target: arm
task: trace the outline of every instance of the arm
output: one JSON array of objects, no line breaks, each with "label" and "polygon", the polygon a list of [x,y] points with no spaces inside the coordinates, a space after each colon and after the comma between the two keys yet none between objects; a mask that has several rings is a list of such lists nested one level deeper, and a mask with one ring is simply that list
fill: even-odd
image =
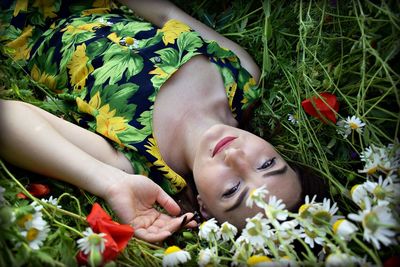
[{"label": "arm", "polygon": [[220,45],[233,51],[239,58],[243,67],[258,81],[260,77],[260,69],[246,50],[234,42],[223,36],[194,18],[187,14],[172,3],[165,0],[118,0],[123,4],[134,10],[136,14],[159,27],[163,27],[164,23],[171,19],[176,19],[185,23],[200,34],[204,39],[217,41]]}]

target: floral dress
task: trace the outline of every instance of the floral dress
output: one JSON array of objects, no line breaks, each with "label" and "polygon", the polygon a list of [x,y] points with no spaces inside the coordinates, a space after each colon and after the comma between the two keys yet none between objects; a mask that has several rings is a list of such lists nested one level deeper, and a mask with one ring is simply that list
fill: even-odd
[{"label": "floral dress", "polygon": [[39,0],[19,0],[8,3],[2,3],[3,33],[5,46],[11,57],[26,63],[26,68],[32,78],[57,94],[61,98],[74,101],[76,107],[71,111],[79,125],[104,136],[109,140],[130,159],[136,172],[148,176],[155,181],[166,191],[171,194],[179,192],[186,184],[185,179],[171,169],[162,159],[153,133],[152,120],[153,108],[157,94],[161,87],[174,72],[196,55],[204,55],[217,66],[222,76],[230,108],[237,120],[241,120],[243,112],[252,103],[259,98],[260,92],[254,79],[240,64],[238,57],[231,51],[221,47],[214,41],[205,41],[186,24],[176,20],[169,20],[161,29],[117,8],[113,9],[113,4],[108,1],[83,1],[85,5],[75,1]]}]

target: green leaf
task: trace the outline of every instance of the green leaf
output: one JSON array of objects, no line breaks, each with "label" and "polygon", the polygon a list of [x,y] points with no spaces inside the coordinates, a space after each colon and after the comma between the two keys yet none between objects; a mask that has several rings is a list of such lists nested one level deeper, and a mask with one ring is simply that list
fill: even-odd
[{"label": "green leaf", "polygon": [[142,31],[147,31],[152,29],[153,27],[150,23],[137,21],[132,21],[134,22],[129,22],[125,24],[121,23],[114,24],[111,28],[111,31],[116,33],[119,36],[129,36],[133,37],[134,36],[138,33]]},{"label": "green leaf", "polygon": [[196,32],[185,32],[181,34],[180,34],[177,40],[177,44],[180,51],[186,50],[189,51],[194,51],[198,48],[202,46],[202,42],[200,38]]}]

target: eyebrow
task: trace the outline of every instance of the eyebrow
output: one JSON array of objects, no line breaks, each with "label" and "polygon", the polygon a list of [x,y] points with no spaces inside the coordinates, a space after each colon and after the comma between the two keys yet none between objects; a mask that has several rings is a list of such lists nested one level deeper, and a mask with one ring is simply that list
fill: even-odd
[{"label": "eyebrow", "polygon": [[[239,196],[233,205],[229,208],[224,211],[227,212],[228,212],[233,210],[240,206],[247,194],[249,190],[249,189],[247,186],[240,194]],[[263,174],[263,178],[265,178],[271,176],[280,175],[286,173],[288,166],[286,165],[285,164],[282,168],[268,172]]]}]

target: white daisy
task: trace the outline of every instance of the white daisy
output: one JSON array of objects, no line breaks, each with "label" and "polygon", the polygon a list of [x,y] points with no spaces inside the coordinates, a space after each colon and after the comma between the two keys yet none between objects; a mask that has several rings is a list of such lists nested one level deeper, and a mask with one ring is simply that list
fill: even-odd
[{"label": "white daisy", "polygon": [[337,220],[339,217],[335,215],[338,210],[337,205],[338,204],[334,202],[331,207],[330,200],[331,199],[324,198],[322,204],[319,203],[313,206],[312,215],[312,221],[315,225],[320,226],[325,225],[332,222]]},{"label": "white daisy", "polygon": [[233,239],[236,235],[238,231],[236,227],[228,222],[224,222],[221,226],[220,230],[221,234],[223,240],[226,241]]},{"label": "white daisy", "polygon": [[365,203],[364,202],[365,198],[369,198],[368,193],[363,184],[356,184],[351,188],[350,193],[353,201],[362,209],[365,207]]},{"label": "white daisy", "polygon": [[372,145],[364,150],[360,155],[360,159],[365,163],[364,169],[359,171],[359,172],[363,173],[367,173],[368,175],[372,175],[379,171],[386,173],[390,172],[390,171],[398,169],[400,164],[400,146],[395,146],[390,144],[386,147],[379,147]]},{"label": "white daisy", "polygon": [[299,224],[299,222],[295,219],[292,220],[283,222],[284,223],[279,224],[277,230],[276,228],[275,234],[271,236],[271,237],[275,243],[279,244],[279,249],[283,251],[285,246],[290,246],[296,238],[301,232],[300,230],[296,228]]},{"label": "white daisy", "polygon": [[273,195],[269,197],[269,201],[268,202],[264,207],[265,213],[267,218],[272,221],[278,221],[276,220],[282,221],[286,220],[288,215],[288,211],[285,209],[286,207],[282,200],[277,198],[275,195]]},{"label": "white daisy", "polygon": [[60,209],[63,207],[60,205],[58,205],[58,200],[57,198],[53,198],[53,196],[51,196],[47,199],[41,199],[43,202],[48,203]]},{"label": "white daisy", "polygon": [[78,248],[84,253],[82,254],[88,255],[92,252],[91,251],[95,250],[101,253],[103,253],[105,249],[105,244],[107,241],[104,237],[107,235],[104,233],[94,233],[92,229],[89,226],[83,233],[84,237],[77,240]]},{"label": "white daisy", "polygon": [[365,125],[358,117],[354,116],[350,117],[350,115],[346,120],[342,120],[338,121],[337,125],[338,127],[337,132],[343,136],[345,139],[353,131],[355,131],[361,134]]},{"label": "white daisy", "polygon": [[399,226],[391,213],[390,209],[385,205],[372,206],[370,201],[367,197],[365,200],[365,209],[361,211],[357,214],[352,213],[348,215],[348,218],[354,221],[361,222],[364,230],[364,240],[371,243],[378,249],[380,249],[380,243],[386,246],[397,243],[394,237],[395,237],[396,233],[389,228],[395,228]]},{"label": "white daisy", "polygon": [[32,226],[21,231],[20,233],[25,239],[30,247],[35,250],[39,249],[43,244],[44,241],[47,237],[48,233],[50,230],[47,224],[44,226],[40,227],[41,229]]},{"label": "white daisy", "polygon": [[377,203],[380,204],[394,203],[399,200],[400,188],[400,184],[398,183],[393,183],[392,179],[389,177],[385,179],[382,178],[382,176],[379,176],[378,181],[379,182],[367,181],[364,183],[364,187],[368,192],[372,194]]},{"label": "white daisy", "polygon": [[354,224],[349,221],[345,219],[338,219],[333,225],[333,232],[341,238],[345,240],[349,240],[351,239],[351,235],[357,231],[358,229]]},{"label": "white daisy", "polygon": [[209,248],[201,249],[199,253],[198,260],[198,265],[201,267],[208,266],[206,265],[218,266],[220,260],[216,252],[216,249],[212,247],[213,248]]},{"label": "white daisy", "polygon": [[201,239],[209,241],[214,240],[219,240],[221,236],[221,234],[220,229],[215,218],[212,218],[202,223],[199,227],[199,232],[198,234],[200,238]]},{"label": "white daisy", "polygon": [[249,196],[246,201],[246,206],[250,207],[251,208],[253,207],[253,203],[257,205],[258,207],[263,208],[264,208],[265,204],[265,198],[269,191],[267,190],[265,185],[264,185],[260,187],[252,190],[249,195]]},{"label": "white daisy", "polygon": [[176,266],[180,264],[186,263],[187,261],[191,259],[190,253],[181,249],[177,246],[169,246],[164,252],[163,260],[162,261],[162,265],[163,267],[172,266]]},{"label": "white daisy", "polygon": [[306,243],[312,248],[314,248],[315,244],[319,244],[319,245],[323,246],[325,242],[324,238],[326,234],[326,232],[324,231],[319,231],[316,229],[310,229],[305,227],[301,227],[299,237],[304,239],[305,243]]},{"label": "white daisy", "polygon": [[312,210],[312,208],[315,203],[316,196],[315,194],[311,200],[310,201],[310,197],[307,195],[306,194],[304,204],[301,205],[298,211],[299,216],[302,218],[306,218],[311,216],[310,210]]},{"label": "white daisy", "polygon": [[297,114],[288,114],[288,119],[292,124],[297,125],[299,123],[298,116]]},{"label": "white daisy", "polygon": [[247,266],[252,267],[263,267],[276,266],[276,263],[273,262],[272,259],[267,256],[263,255],[254,255],[250,257],[249,257],[247,261]]},{"label": "white daisy", "polygon": [[246,219],[247,224],[246,222],[245,230],[244,228],[241,235],[246,242],[252,244],[255,249],[264,248],[266,239],[270,238],[272,234],[272,232],[271,228],[267,219],[263,218],[263,214],[259,213],[254,216],[254,217]]}]

